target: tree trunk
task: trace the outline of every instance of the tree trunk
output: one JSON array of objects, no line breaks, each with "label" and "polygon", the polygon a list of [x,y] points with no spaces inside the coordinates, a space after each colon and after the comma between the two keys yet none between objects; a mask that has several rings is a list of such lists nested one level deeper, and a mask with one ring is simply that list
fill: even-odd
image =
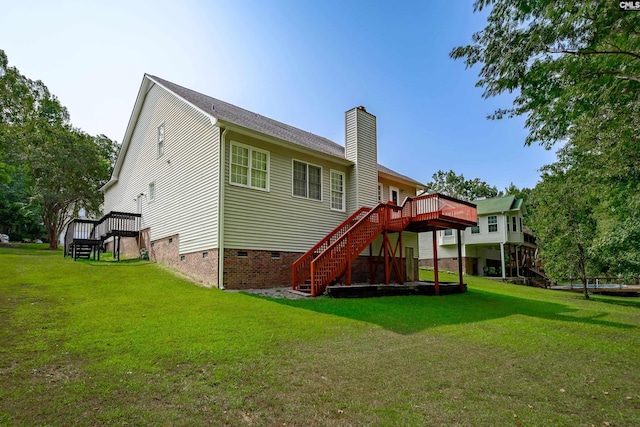
[{"label": "tree trunk", "polygon": [[582,244],[578,243],[579,257],[580,257],[578,263],[580,271],[581,280],[583,285],[583,290],[585,299],[589,300],[590,298],[588,291],[585,263],[584,253],[584,249]]},{"label": "tree trunk", "polygon": [[586,277],[583,276],[581,279],[583,284],[583,288],[584,294],[585,299],[590,299],[590,297],[588,291],[587,282]]},{"label": "tree trunk", "polygon": [[58,242],[59,236],[57,232],[57,221],[55,220],[55,216],[47,215],[48,210],[46,206],[45,206],[42,218],[47,234],[49,241],[49,248],[47,249],[54,250],[58,250]]},{"label": "tree trunk", "polygon": [[47,227],[47,233],[49,240],[49,249],[53,250],[57,250],[58,248],[58,238],[56,230],[56,227],[52,227],[49,223]]}]

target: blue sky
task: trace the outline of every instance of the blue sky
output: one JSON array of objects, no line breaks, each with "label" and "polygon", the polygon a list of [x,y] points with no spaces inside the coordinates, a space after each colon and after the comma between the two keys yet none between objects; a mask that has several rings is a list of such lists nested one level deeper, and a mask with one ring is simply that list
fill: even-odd
[{"label": "blue sky", "polygon": [[478,69],[465,70],[464,64],[447,57],[453,47],[470,42],[472,34],[484,27],[485,14],[473,14],[472,1],[324,1],[300,0],[126,1],[93,2],[79,1],[12,1],[0,0],[0,49],[5,50],[11,64],[32,79],[41,79],[70,111],[72,124],[92,134],[102,133],[121,142],[143,74],[149,73],[338,142],[344,143],[344,112],[361,104],[378,119],[378,162],[426,184],[437,170],[452,170],[469,178],[479,178],[502,189],[512,182],[519,187],[535,187],[541,166],[553,161],[556,155],[539,147],[524,147],[524,119],[489,121],[485,117],[497,108],[510,106],[510,97],[482,100],[482,90],[475,87]]}]

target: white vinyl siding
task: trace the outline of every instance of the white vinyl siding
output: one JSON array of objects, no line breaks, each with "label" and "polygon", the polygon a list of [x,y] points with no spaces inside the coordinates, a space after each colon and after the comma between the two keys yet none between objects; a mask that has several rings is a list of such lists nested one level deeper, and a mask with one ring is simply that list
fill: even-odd
[{"label": "white vinyl siding", "polygon": [[363,206],[372,207],[377,203],[378,168],[377,159],[377,143],[376,139],[377,129],[375,116],[355,108],[346,112],[345,119],[345,157],[356,164],[349,170],[346,190],[347,196],[346,200],[348,204],[347,211],[352,212]]},{"label": "white vinyl siding", "polygon": [[[292,174],[294,160],[304,164],[309,164],[328,171],[333,170],[344,173],[346,178],[347,166],[343,166],[324,159],[301,153],[294,153],[285,147],[270,144],[252,137],[239,135],[229,131],[227,139],[233,138],[247,145],[258,147],[270,153],[270,192],[251,191],[245,188],[229,184],[229,179],[225,179],[225,199],[223,204],[225,223],[224,247],[230,249],[305,252],[347,217],[347,213],[331,209],[330,185],[330,173],[321,173],[321,188],[323,193],[320,201],[313,199],[294,196],[294,184]],[[230,156],[229,144],[227,141],[226,156]],[[225,164],[229,173],[230,162],[226,160]]]},{"label": "white vinyl siding", "polygon": [[293,190],[293,196],[307,198],[317,200],[322,200],[322,169],[321,167],[296,160],[293,160],[292,172]]},{"label": "white vinyl siding", "polygon": [[[106,190],[104,212],[116,211],[137,212],[137,197],[144,192],[148,202],[148,184],[154,182],[156,194],[154,203],[142,203],[142,229],[150,227],[151,241],[179,234],[179,253],[189,253],[202,251],[218,247],[217,230],[218,179],[219,161],[219,128],[212,126],[210,118],[172,95],[159,86],[153,85],[146,93],[143,106],[136,120],[129,125],[133,127],[127,151],[119,155],[124,156],[117,182]],[[158,159],[158,123],[164,123],[167,131],[164,136],[164,155]]]},{"label": "white vinyl siding", "polygon": [[345,174],[337,171],[332,170],[330,171],[331,179],[331,209],[341,211],[345,211]]},{"label": "white vinyl siding", "polygon": [[261,150],[232,141],[231,146],[230,171],[231,169],[230,180],[231,184],[262,190],[269,190],[269,152]]}]

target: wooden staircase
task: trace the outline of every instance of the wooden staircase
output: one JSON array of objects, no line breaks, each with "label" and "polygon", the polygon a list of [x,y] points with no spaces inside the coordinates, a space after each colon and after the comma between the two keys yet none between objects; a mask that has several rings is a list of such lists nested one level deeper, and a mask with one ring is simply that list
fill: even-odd
[{"label": "wooden staircase", "polygon": [[529,279],[532,285],[536,287],[548,288],[551,283],[550,279],[541,271],[533,267],[529,267],[525,269],[525,274],[528,273]]},{"label": "wooden staircase", "polygon": [[413,198],[406,198],[401,206],[388,203],[380,203],[373,208],[361,208],[348,218],[296,261],[292,267],[292,288],[299,291],[308,292],[313,296],[321,295],[331,283],[344,274],[347,285],[351,283],[351,271],[353,260],[383,232],[401,232],[407,229],[411,231],[430,231],[439,228],[464,228],[476,224],[477,216],[475,205],[440,194],[430,194]]},{"label": "wooden staircase", "polygon": [[[105,240],[111,237],[118,239],[122,237],[139,237],[141,214],[137,214],[121,212],[110,212],[98,220],[88,219],[74,219],[68,224],[65,236],[64,249],[63,253],[65,257],[70,256],[74,259],[90,259],[93,254],[93,259],[99,259],[101,250]],[[116,249],[118,261],[120,257],[119,242]]]},{"label": "wooden staircase", "polygon": [[90,259],[93,253],[94,260],[97,252],[99,258],[100,245],[101,241],[84,241],[80,240],[75,242],[71,246],[71,256],[75,259]]}]

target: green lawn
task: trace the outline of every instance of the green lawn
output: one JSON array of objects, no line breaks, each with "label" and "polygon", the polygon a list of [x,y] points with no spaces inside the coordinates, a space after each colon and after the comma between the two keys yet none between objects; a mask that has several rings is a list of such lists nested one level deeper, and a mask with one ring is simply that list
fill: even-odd
[{"label": "green lawn", "polygon": [[197,287],[155,264],[141,261],[111,262],[75,261],[33,245],[18,249],[0,248],[0,425],[248,425],[505,426],[640,426],[640,306],[634,298],[595,297],[587,302],[579,295],[498,283],[467,277],[469,293],[440,297],[395,297],[364,299],[279,300]]}]

